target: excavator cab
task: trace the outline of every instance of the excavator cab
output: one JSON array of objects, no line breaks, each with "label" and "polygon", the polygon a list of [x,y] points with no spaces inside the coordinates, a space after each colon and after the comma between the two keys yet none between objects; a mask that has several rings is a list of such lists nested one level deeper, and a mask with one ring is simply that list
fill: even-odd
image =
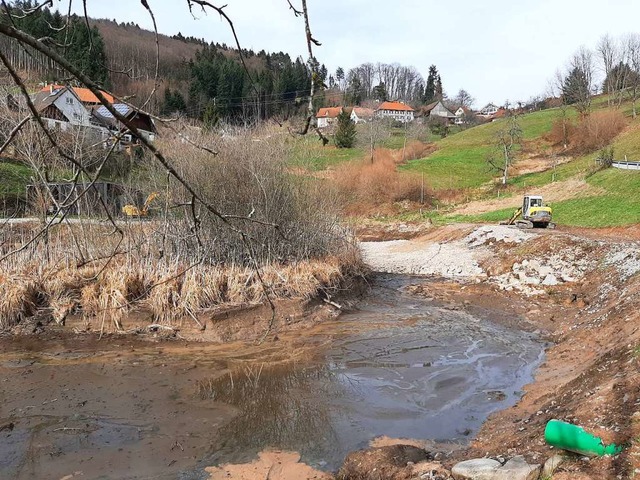
[{"label": "excavator cab", "polygon": [[510,225],[514,224],[520,228],[525,228],[527,229],[536,227],[549,228],[555,228],[555,224],[551,222],[552,218],[552,209],[544,205],[542,196],[530,195],[525,195],[523,199],[522,207],[518,208],[513,215],[505,224]]},{"label": "excavator cab", "polygon": [[522,213],[523,217],[531,216],[531,213],[540,207],[543,207],[543,201],[541,196],[528,196],[530,195],[524,197],[523,202]]}]

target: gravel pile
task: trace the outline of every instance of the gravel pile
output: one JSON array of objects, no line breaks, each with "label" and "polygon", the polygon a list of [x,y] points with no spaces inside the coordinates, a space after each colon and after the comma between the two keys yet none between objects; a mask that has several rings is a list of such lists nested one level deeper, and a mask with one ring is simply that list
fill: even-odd
[{"label": "gravel pile", "polygon": [[446,243],[446,244],[397,240],[382,242],[361,242],[361,249],[365,261],[374,271],[388,273],[451,277],[476,277],[485,274],[479,265],[475,254],[467,247],[459,242]]}]

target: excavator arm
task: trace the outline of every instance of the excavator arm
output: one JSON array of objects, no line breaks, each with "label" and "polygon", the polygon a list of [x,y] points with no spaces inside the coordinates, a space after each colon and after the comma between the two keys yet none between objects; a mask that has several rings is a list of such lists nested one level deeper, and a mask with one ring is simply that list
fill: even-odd
[{"label": "excavator arm", "polygon": [[517,209],[516,210],[510,219],[505,222],[504,224],[509,225],[513,225],[522,212],[522,208],[521,207]]}]

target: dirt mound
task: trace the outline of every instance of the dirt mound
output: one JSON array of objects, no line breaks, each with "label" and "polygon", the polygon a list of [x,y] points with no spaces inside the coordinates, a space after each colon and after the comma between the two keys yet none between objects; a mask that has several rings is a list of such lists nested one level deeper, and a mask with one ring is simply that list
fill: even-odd
[{"label": "dirt mound", "polygon": [[408,480],[414,478],[413,465],[433,458],[423,449],[410,445],[391,445],[393,446],[378,447],[352,453],[348,455],[337,475],[337,480]]}]

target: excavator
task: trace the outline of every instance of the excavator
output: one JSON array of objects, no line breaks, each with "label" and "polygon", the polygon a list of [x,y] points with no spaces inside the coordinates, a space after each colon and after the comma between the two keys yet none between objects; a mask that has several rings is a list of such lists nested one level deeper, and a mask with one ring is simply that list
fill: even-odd
[{"label": "excavator", "polygon": [[515,225],[519,228],[526,229],[530,229],[535,227],[548,228],[555,228],[556,225],[552,222],[552,210],[549,206],[544,206],[542,196],[529,195],[525,195],[522,206],[517,209],[509,220],[501,223],[504,225]]},{"label": "excavator", "polygon": [[128,217],[146,217],[148,214],[149,206],[153,201],[159,194],[159,192],[152,192],[147,198],[142,208],[140,210],[137,206],[129,204],[122,207],[122,212]]}]

